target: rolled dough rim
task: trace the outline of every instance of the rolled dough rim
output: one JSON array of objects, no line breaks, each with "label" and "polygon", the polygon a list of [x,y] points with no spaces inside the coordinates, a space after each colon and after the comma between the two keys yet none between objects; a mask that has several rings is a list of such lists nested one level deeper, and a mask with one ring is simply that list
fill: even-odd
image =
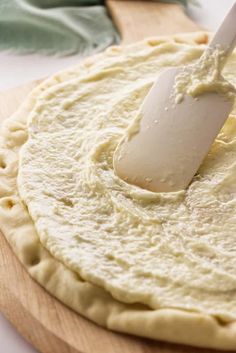
[{"label": "rolled dough rim", "polygon": [[[4,161],[0,173],[0,226],[6,238],[16,255],[32,277],[54,296],[75,311],[100,325],[113,330],[164,341],[217,349],[229,350],[236,349],[236,322],[223,324],[213,317],[205,314],[189,312],[182,310],[165,309],[153,310],[140,304],[124,304],[116,300],[105,290],[82,280],[78,275],[53,258],[50,254],[40,243],[32,221],[25,207],[18,196],[16,181],[18,164],[18,152],[27,137],[27,117],[34,105],[38,95],[49,87],[58,84],[62,81],[70,80],[76,72],[77,75],[83,71],[90,72],[103,57],[112,56],[117,53],[136,50],[148,45],[157,45],[166,41],[172,41],[186,43],[206,43],[209,34],[202,32],[197,32],[190,34],[182,34],[173,36],[149,38],[139,43],[122,48],[117,46],[109,48],[104,53],[98,54],[86,60],[75,67],[58,73],[45,81],[33,90],[15,114],[3,123],[0,144],[1,149],[0,160]],[[66,295],[63,288],[70,292],[70,296]]]}]

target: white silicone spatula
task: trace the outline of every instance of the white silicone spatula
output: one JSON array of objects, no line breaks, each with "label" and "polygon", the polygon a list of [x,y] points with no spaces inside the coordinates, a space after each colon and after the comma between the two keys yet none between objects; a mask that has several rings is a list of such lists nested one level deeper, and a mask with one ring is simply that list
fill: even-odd
[{"label": "white silicone spatula", "polygon": [[[232,101],[228,100],[222,95],[214,91],[198,95],[197,99],[185,93],[183,101],[177,104],[173,96],[173,88],[176,81],[176,76],[181,72],[182,68],[172,68],[163,72],[157,79],[144,100],[139,113],[141,117],[138,132],[133,134],[130,138],[124,137],[118,146],[114,154],[113,163],[116,174],[127,182],[155,192],[164,192],[181,190],[187,187],[210,148],[213,142],[228,116],[232,108]],[[225,51],[225,60],[236,44],[236,2],[224,20],[208,47],[212,49],[217,47]],[[221,63],[222,70],[226,60]]]}]

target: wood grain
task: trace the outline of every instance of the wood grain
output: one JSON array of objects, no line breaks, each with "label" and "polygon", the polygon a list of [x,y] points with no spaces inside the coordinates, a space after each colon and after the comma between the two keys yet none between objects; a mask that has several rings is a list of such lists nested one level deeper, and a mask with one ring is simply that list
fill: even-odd
[{"label": "wood grain", "polygon": [[[72,311],[49,294],[29,276],[13,253],[2,234],[0,232],[0,308],[3,313],[15,326],[22,335],[43,353],[175,353],[209,353],[213,351],[206,349],[199,349],[167,344],[111,332],[96,325]],[[169,34],[197,30],[198,28],[193,22],[189,20],[178,5],[168,5],[145,1],[134,1],[108,0],[107,4],[125,43],[133,42],[150,35]],[[40,81],[36,81],[0,94],[0,121],[11,115],[26,96]]]},{"label": "wood grain", "polygon": [[183,6],[176,4],[165,4],[152,1],[116,0],[107,0],[107,5],[111,15],[121,35],[122,43],[126,44],[141,40],[148,36],[165,35],[169,35],[184,32],[191,32],[199,30],[199,26],[189,19],[183,10]]}]

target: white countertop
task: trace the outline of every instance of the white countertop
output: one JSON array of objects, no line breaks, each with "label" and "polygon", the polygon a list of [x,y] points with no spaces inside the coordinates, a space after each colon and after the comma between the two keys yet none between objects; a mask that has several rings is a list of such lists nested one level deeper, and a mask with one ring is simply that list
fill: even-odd
[{"label": "white countertop", "polygon": [[[66,57],[67,58],[45,57],[37,55],[17,56],[4,53],[0,53],[0,90],[5,90],[32,80],[44,77],[66,67],[75,63],[79,60],[78,56]],[[198,0],[200,6],[196,7],[190,6],[188,13],[193,20],[204,28],[214,31],[222,20],[228,10],[235,0]],[[0,314],[0,352],[7,353],[37,353],[37,351],[21,337],[7,320]]]}]

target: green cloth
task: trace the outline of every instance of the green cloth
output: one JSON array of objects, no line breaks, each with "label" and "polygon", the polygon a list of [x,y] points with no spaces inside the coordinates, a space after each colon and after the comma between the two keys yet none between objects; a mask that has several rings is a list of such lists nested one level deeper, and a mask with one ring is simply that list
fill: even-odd
[{"label": "green cloth", "polygon": [[[37,52],[48,55],[52,54],[69,55],[78,53],[85,55],[96,51],[100,51],[112,44],[119,42],[119,35],[107,13],[103,0],[0,0],[0,50],[10,50],[17,53],[22,54]],[[163,2],[179,2],[186,6],[187,0],[159,0]]]},{"label": "green cloth", "polygon": [[188,3],[198,4],[198,1],[196,0],[159,0],[160,2],[167,3],[179,3],[186,7],[187,7]]},{"label": "green cloth", "polygon": [[9,50],[21,54],[36,52],[44,54],[52,54],[69,55],[77,53],[86,55],[91,52],[104,50],[106,47],[119,41],[119,36],[110,18],[108,17],[107,12],[102,0],[0,0],[0,50]]}]

